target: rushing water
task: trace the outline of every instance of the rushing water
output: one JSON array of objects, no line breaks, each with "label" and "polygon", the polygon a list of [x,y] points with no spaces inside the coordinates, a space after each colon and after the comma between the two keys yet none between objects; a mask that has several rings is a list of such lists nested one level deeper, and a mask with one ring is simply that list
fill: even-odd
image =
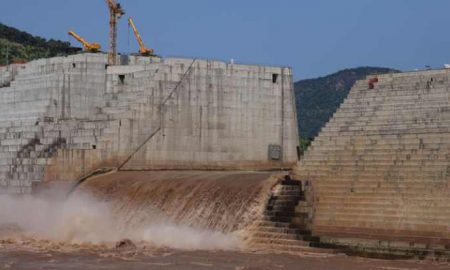
[{"label": "rushing water", "polygon": [[264,204],[271,189],[276,184],[276,178],[267,173],[221,172],[193,172],[118,172],[92,178],[80,185],[69,197],[60,196],[63,192],[58,190],[41,195],[15,197],[7,196],[0,197],[0,237],[4,238],[29,239],[26,241],[48,240],[57,243],[107,245],[111,246],[119,240],[126,238],[138,243],[143,242],[156,247],[168,247],[181,249],[230,250],[242,248],[245,237],[245,229],[262,213]]}]

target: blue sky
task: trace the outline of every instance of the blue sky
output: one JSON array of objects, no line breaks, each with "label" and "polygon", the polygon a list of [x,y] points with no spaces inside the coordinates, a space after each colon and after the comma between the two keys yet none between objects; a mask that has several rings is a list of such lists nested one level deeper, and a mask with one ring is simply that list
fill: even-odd
[{"label": "blue sky", "polygon": [[[126,12],[119,26],[119,48],[121,52],[137,51],[137,44],[127,26],[126,18],[133,17],[148,47],[153,47],[161,56],[180,56],[230,60],[240,63],[281,65],[293,67],[295,79],[310,78],[329,74],[344,68],[370,65],[410,70],[427,66],[440,67],[445,63],[450,63],[450,37],[448,29],[450,25],[450,1],[444,0],[220,0],[120,0]],[[75,45],[79,45],[66,34],[69,29],[73,29],[88,40],[100,42],[106,50],[108,43],[108,12],[104,0],[13,0],[1,0],[0,22],[4,23],[43,37],[70,41]]]}]

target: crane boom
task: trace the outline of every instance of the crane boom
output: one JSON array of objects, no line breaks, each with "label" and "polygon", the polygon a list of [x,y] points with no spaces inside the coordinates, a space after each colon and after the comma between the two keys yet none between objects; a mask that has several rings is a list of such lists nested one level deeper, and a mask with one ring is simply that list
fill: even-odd
[{"label": "crane boom", "polygon": [[87,41],[80,36],[74,32],[73,31],[69,31],[68,34],[72,36],[83,45],[84,49],[91,52],[97,52],[101,48],[100,44],[96,43],[91,43]]},{"label": "crane boom", "polygon": [[108,56],[108,64],[111,65],[115,65],[116,63],[117,47],[117,22],[120,17],[125,14],[124,10],[120,7],[122,6],[114,0],[106,0],[107,6],[108,4],[110,19],[110,46]]},{"label": "crane boom", "polygon": [[132,28],[135,36],[140,48],[139,50],[140,54],[146,56],[150,56],[154,54],[154,50],[150,48],[146,48],[144,43],[134,22],[132,18],[130,16],[128,20],[128,21]]}]

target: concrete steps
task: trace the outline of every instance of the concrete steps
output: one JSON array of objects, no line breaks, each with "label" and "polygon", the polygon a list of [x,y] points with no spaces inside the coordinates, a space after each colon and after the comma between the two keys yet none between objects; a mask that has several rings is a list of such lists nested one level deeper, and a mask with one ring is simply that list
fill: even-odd
[{"label": "concrete steps", "polygon": [[252,248],[257,250],[261,250],[273,252],[278,253],[290,253],[297,254],[295,253],[308,254],[313,254],[316,256],[319,254],[333,254],[338,253],[338,251],[334,249],[316,248],[308,246],[289,245],[283,244],[285,243],[280,244],[274,243],[260,243],[252,245]]},{"label": "concrete steps", "polygon": [[[312,230],[316,227],[320,229],[321,241],[331,235],[338,239],[340,234],[344,237],[364,238],[364,235],[376,235],[377,239],[395,242],[395,236],[389,230],[395,232],[404,231],[404,236],[410,238],[413,245],[435,241],[432,235],[439,234],[442,241],[450,241],[448,222],[450,215],[448,208],[450,195],[450,111],[449,70],[438,70],[402,74],[378,75],[379,80],[374,89],[368,89],[367,79],[356,83],[343,103],[313,142],[295,170],[294,176],[299,179],[308,179],[312,184],[314,192],[314,205],[315,209]],[[298,206],[295,210],[299,213],[303,208]],[[414,232],[421,236],[414,240]]]},{"label": "concrete steps", "polygon": [[296,212],[295,210],[300,203],[305,200],[305,195],[302,187],[302,183],[298,181],[293,181],[287,178],[275,187],[267,203],[266,209],[261,220],[256,222],[249,243],[254,249],[275,250],[279,252],[300,252],[323,253],[333,253],[334,251],[311,248],[309,243],[321,241],[318,237],[312,236],[310,231],[307,229],[307,225],[309,217],[307,213]]}]

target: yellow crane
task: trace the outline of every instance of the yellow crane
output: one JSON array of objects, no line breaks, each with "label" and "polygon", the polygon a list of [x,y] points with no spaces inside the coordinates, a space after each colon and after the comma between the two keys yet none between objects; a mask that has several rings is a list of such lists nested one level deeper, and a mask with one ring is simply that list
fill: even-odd
[{"label": "yellow crane", "polygon": [[69,31],[68,34],[72,36],[78,41],[82,44],[85,50],[91,52],[98,52],[101,48],[100,44],[96,43],[90,43],[84,39],[74,32],[73,31]]},{"label": "yellow crane", "polygon": [[108,4],[110,19],[110,46],[108,56],[108,64],[111,65],[115,65],[116,63],[117,47],[117,22],[120,17],[125,14],[124,10],[122,9],[121,5],[114,0],[106,0],[107,6]]},{"label": "yellow crane", "polygon": [[154,50],[150,48],[145,47],[145,45],[134,22],[132,18],[130,17],[129,16],[128,22],[129,24],[132,28],[137,41],[139,45],[139,53],[144,56],[153,56],[154,54]]}]

